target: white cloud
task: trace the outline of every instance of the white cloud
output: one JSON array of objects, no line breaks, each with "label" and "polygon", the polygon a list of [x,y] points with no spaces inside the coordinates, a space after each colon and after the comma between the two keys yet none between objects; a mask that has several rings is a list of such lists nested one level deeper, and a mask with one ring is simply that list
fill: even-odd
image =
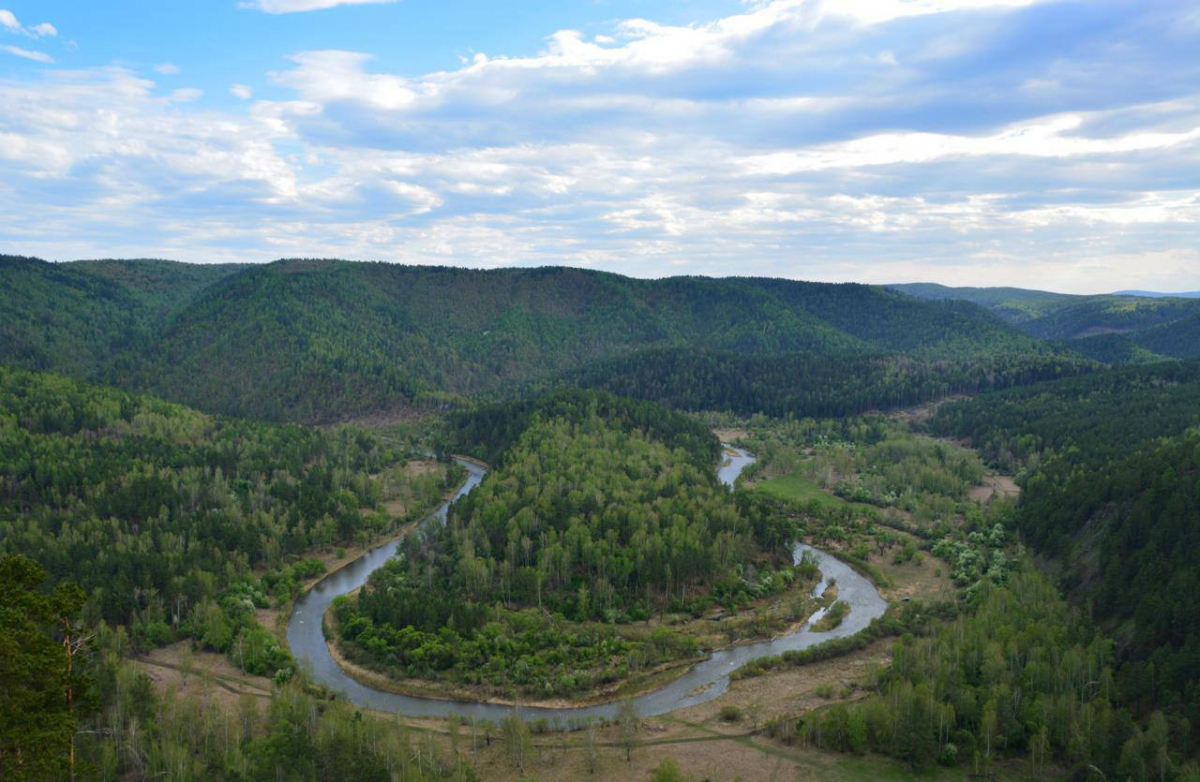
[{"label": "white cloud", "polygon": [[779,176],[830,169],[902,164],[918,164],[956,157],[993,157],[997,156],[1064,157],[1120,154],[1181,146],[1200,139],[1200,125],[1183,132],[1138,132],[1111,138],[1089,138],[1068,133],[1079,129],[1084,120],[1079,114],[1049,117],[1007,128],[996,134],[976,137],[930,133],[891,133],[875,135],[842,143],[818,146],[799,151],[780,152],[745,158],[744,163],[750,174]]},{"label": "white cloud", "polygon": [[169,62],[165,62],[154,66],[154,70],[159,74],[168,76],[177,75],[182,71],[178,66]]},{"label": "white cloud", "polygon": [[824,0],[821,4],[822,12],[831,16],[844,17],[865,24],[880,24],[902,18],[966,11],[981,11],[1019,8],[1035,4],[1045,0]]},{"label": "white cloud", "polygon": [[22,25],[13,12],[5,9],[0,9],[0,26],[11,32],[22,34],[32,38],[49,37],[57,36],[58,32],[54,25],[44,22],[28,27]]},{"label": "white cloud", "polygon": [[364,67],[371,56],[352,52],[328,50],[302,53],[291,58],[299,65],[295,70],[272,75],[276,82],[295,89],[305,100],[315,103],[350,101],[363,103],[384,110],[394,110],[412,106],[419,96],[408,80],[398,76],[366,73]]},{"label": "white cloud", "polygon": [[186,103],[198,100],[204,95],[203,90],[195,88],[181,88],[173,91],[168,95],[168,100],[175,103]]},{"label": "white cloud", "polygon": [[0,50],[15,56],[41,63],[53,63],[54,59],[50,56],[42,52],[34,51],[11,45],[1,45]]},{"label": "white cloud", "polygon": [[240,7],[254,9],[273,14],[279,14],[327,9],[344,5],[381,4],[397,2],[399,0],[251,0],[240,4]]},{"label": "white cloud", "polygon": [[[748,4],[742,13],[703,24],[676,27],[632,19],[588,38],[571,30],[549,35],[542,51],[523,57],[477,54],[449,72],[389,73],[365,52],[303,51],[271,78],[289,99],[258,101],[244,84],[229,89],[248,103],[221,112],[193,102],[199,91],[162,92],[153,82],[120,69],[45,72],[36,79],[0,81],[0,230],[12,250],[48,256],[161,255],[204,260],[261,260],[290,255],[321,255],[475,265],[570,263],[647,276],[675,273],[739,273],[884,282],[912,279],[1010,284],[1033,278],[1061,288],[1200,287],[1200,95],[1195,62],[1164,59],[1171,47],[1121,40],[1121,59],[1085,36],[1044,52],[988,49],[1000,18],[1007,36],[1025,36],[1019,2],[924,1],[875,3],[775,1]],[[928,58],[930,41],[959,35],[981,51]],[[1176,283],[1150,278],[1158,270],[1120,264],[1168,262]],[[1151,73],[1178,73],[1178,79],[1147,79]]]}]

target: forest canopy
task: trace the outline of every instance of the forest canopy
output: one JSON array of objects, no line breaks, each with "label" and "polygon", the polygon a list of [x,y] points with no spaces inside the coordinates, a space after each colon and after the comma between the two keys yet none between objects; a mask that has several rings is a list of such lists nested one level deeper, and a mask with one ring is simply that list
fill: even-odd
[{"label": "forest canopy", "polygon": [[[578,392],[553,396],[532,409],[510,405],[511,422],[495,410],[462,425],[494,442],[506,440],[510,426],[528,425],[480,487],[453,505],[446,526],[435,526],[405,540],[399,558],[375,574],[358,598],[338,606],[340,633],[358,659],[403,677],[447,675],[464,683],[513,684],[538,693],[568,693],[620,677],[632,653],[647,663],[696,650],[666,633],[648,643],[632,642],[593,625],[639,621],[669,606],[693,609],[736,597],[756,584],[758,572],[791,567],[790,551],[777,536],[764,544],[773,529],[742,513],[729,491],[714,478],[716,439],[690,420],[655,407],[596,393]],[[694,440],[706,447],[687,451]]]}]

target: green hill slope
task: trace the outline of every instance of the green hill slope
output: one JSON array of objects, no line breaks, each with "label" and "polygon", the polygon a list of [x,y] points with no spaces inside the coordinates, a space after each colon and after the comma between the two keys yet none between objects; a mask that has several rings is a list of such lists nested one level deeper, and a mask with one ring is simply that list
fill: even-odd
[{"label": "green hill slope", "polygon": [[94,376],[110,357],[120,354],[148,333],[152,319],[143,301],[124,286],[108,278],[82,273],[74,267],[46,263],[36,259],[0,255],[0,362],[31,369],[48,369],[80,377]]},{"label": "green hill slope", "polygon": [[1108,364],[1143,364],[1168,360],[1169,356],[1154,352],[1142,346],[1125,334],[1099,334],[1094,336],[1059,343],[1064,351],[1068,351],[1092,360]]},{"label": "green hill slope", "polygon": [[1118,638],[1121,665],[1117,682],[1127,702],[1139,704],[1145,711],[1163,707],[1200,721],[1200,636],[1195,596],[1200,585],[1200,488],[1197,483],[1200,461],[1200,361],[1113,368],[1105,372],[995,393],[943,407],[930,423],[936,433],[970,439],[992,463],[1024,473],[1018,522],[1022,535],[1057,575],[1070,597]]},{"label": "green hill slope", "polygon": [[0,314],[0,362],[32,369],[51,370],[78,377],[93,378],[101,376],[115,358],[139,349],[164,323],[169,315],[191,300],[207,286],[245,267],[237,265],[196,265],[153,260],[104,260],[54,264],[31,258],[0,255]]},{"label": "green hill slope", "polygon": [[1022,330],[1034,336],[1049,339],[1077,339],[1107,333],[1131,334],[1196,314],[1200,312],[1200,300],[1193,299],[1095,296],[1071,303],[1021,325]]},{"label": "green hill slope", "polygon": [[1120,671],[1119,683],[1129,701],[1150,708],[1181,709],[1194,725],[1200,718],[1200,604],[1195,599],[1200,590],[1200,493],[1196,486],[1200,467],[1200,433],[1193,433],[1150,445],[1120,460],[1095,470],[1069,472],[1065,467],[1030,483],[1020,522],[1024,536],[1063,567],[1062,583],[1074,601],[1091,606],[1094,617],[1115,631],[1128,662]]},{"label": "green hill slope", "polygon": [[680,347],[649,349],[599,363],[560,378],[565,385],[604,389],[619,395],[655,401],[671,408],[696,411],[728,411],[743,415],[762,413],[773,416],[837,417],[915,405],[956,394],[973,393],[1095,371],[1097,364],[1056,356],[1013,356],[946,361],[928,361],[900,355],[827,355],[799,353],[749,355]]},{"label": "green hill slope", "polygon": [[6,319],[11,335],[0,361],[116,383],[133,390],[152,392],[211,411],[276,420],[325,421],[377,410],[401,410],[550,377],[649,348],[683,347],[758,356],[797,353],[828,355],[902,354],[932,360],[1052,355],[1051,348],[1020,333],[972,303],[923,301],[878,287],[754,279],[677,278],[642,280],[571,268],[479,270],[303,260],[253,266],[198,267],[159,261],[111,261],[58,265],[23,258],[7,265],[0,311],[22,315]]},{"label": "green hill slope", "polygon": [[954,300],[967,301],[981,305],[1027,333],[1038,338],[1073,340],[1108,334],[1131,334],[1200,314],[1200,300],[1184,296],[1146,296],[1130,294],[1079,296],[1013,288],[957,288],[925,283],[889,286],[894,290],[922,299],[938,301]]},{"label": "green hill slope", "polygon": [[78,261],[62,264],[61,267],[71,272],[78,272],[111,281],[125,289],[158,315],[168,314],[188,302],[206,287],[219,280],[248,268],[247,264],[192,264],[152,259],[120,260],[107,259],[91,261]]},{"label": "green hill slope", "polygon": [[1200,299],[1187,296],[1124,294],[1076,296],[1011,288],[953,288],[934,284],[919,283],[889,286],[910,296],[935,301],[960,300],[979,304],[1027,334],[1040,339],[1066,341],[1062,348],[1087,358],[1108,363],[1145,363],[1169,357],[1186,359],[1200,356]]},{"label": "green hill slope", "polygon": [[981,305],[1011,323],[1020,323],[1038,318],[1043,314],[1080,298],[1073,295],[1026,289],[1006,287],[952,287],[929,283],[912,283],[887,286],[890,288],[918,298],[932,300],[962,300]]},{"label": "green hill slope", "polygon": [[972,358],[1002,354],[1050,353],[1046,347],[1022,335],[974,303],[955,301],[924,301],[880,287],[854,284],[824,284],[772,279],[748,279],[746,283],[772,295],[791,306],[802,309],[833,327],[867,343],[877,352],[902,352],[929,359]]},{"label": "green hill slope", "polygon": [[1145,349],[1162,355],[1185,359],[1200,357],[1200,311],[1197,314],[1161,325],[1138,333],[1132,338],[1135,343]]}]

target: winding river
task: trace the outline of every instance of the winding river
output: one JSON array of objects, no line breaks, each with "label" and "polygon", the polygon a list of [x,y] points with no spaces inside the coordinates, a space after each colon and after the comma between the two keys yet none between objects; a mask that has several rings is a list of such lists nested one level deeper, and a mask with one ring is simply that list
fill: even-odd
[{"label": "winding river", "polygon": [[[408,696],[375,689],[351,678],[330,655],[324,635],[323,617],[334,599],[363,585],[371,574],[393,556],[399,541],[393,541],[370,551],[322,580],[296,602],[288,627],[288,642],[295,659],[306,662],[315,680],[334,690],[344,692],[350,701],[362,707],[420,717],[441,717],[455,715],[487,721],[499,721],[511,714],[511,708],[503,705]],[[802,649],[827,640],[855,634],[884,613],[887,604],[871,583],[844,562],[798,542],[792,552],[797,562],[805,552],[817,558],[823,578],[813,591],[821,595],[829,579],[836,579],[839,599],[851,605],[850,614],[832,631],[817,633],[808,628],[819,614],[794,633],[769,640],[719,650],[669,684],[633,699],[639,713],[644,716],[658,715],[714,699],[728,690],[731,673],[755,658]],[[527,720],[544,719],[561,724],[595,718],[613,718],[617,708],[615,702],[580,708],[523,707],[522,712]],[[450,503],[477,487],[487,471],[473,462],[457,460],[470,473],[465,484],[424,523],[444,523]],[[726,446],[731,454],[718,470],[719,480],[730,486],[755,459],[748,452]]]}]

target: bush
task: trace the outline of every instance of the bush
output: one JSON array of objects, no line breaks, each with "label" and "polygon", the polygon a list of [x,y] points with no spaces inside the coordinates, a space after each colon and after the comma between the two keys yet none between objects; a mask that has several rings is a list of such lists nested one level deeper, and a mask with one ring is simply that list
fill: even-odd
[{"label": "bush", "polygon": [[725,722],[736,722],[741,720],[742,716],[741,710],[736,705],[726,705],[721,708],[719,714],[720,719]]},{"label": "bush", "polygon": [[665,758],[654,770],[649,778],[650,782],[684,782],[685,778],[680,770],[677,762],[672,758]]}]

